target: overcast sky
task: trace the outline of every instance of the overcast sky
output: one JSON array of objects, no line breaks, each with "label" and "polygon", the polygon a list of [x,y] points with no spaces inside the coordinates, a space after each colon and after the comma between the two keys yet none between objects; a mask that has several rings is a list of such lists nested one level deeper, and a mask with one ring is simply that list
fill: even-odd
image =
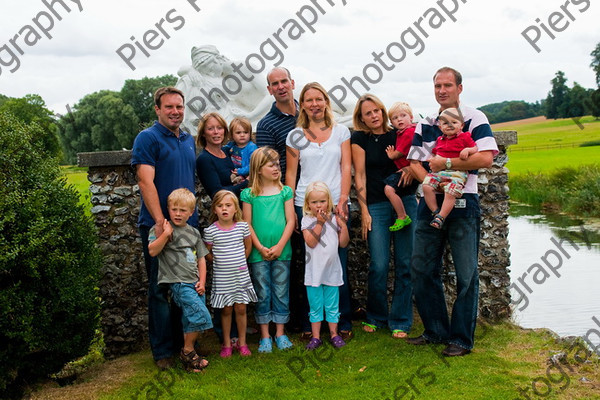
[{"label": "overcast sky", "polygon": [[[366,81],[371,92],[379,96],[388,106],[395,101],[407,101],[417,113],[426,114],[435,110],[431,78],[437,68],[444,65],[456,67],[464,76],[462,102],[474,106],[509,100],[535,101],[546,97],[556,70],[565,71],[569,87],[575,81],[587,88],[596,87],[589,54],[600,40],[600,4],[579,0],[508,0],[500,1],[446,0],[421,2],[401,0],[307,0],[267,1],[145,0],[63,1],[70,13],[56,0],[53,14],[43,0],[1,1],[0,26],[0,93],[14,97],[32,93],[40,94],[52,110],[61,114],[87,94],[104,89],[119,90],[125,80],[169,74],[176,75],[179,67],[190,64],[190,48],[211,43],[230,59],[243,61],[269,39],[282,53],[273,61],[266,60],[265,69],[256,75],[263,81],[267,70],[277,61],[291,70],[298,94],[304,82],[318,81],[329,89],[357,76]],[[116,52],[122,46],[125,59],[136,51],[130,62],[137,68],[133,71]],[[274,48],[264,44],[264,56],[255,56],[253,62],[273,56]],[[346,101],[353,104],[356,98],[346,86]],[[143,44],[144,35],[157,48],[152,50]],[[133,36],[148,53],[148,58],[134,43]],[[521,35],[524,30],[539,51]],[[366,91],[355,81],[355,88],[361,93]],[[155,25],[163,18],[162,32]],[[379,61],[374,60],[373,52],[380,54]],[[154,29],[156,38],[145,32]],[[279,31],[279,41],[272,36]],[[335,93],[341,97],[342,88]]]}]

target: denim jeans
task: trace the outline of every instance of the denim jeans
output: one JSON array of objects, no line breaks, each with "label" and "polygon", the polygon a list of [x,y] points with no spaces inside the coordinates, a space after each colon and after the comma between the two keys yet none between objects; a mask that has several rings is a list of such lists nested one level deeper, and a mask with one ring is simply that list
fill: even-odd
[{"label": "denim jeans", "polygon": [[[465,209],[454,209],[445,221],[441,230],[430,226],[431,216],[424,202],[420,203],[415,239],[415,243],[411,267],[416,304],[425,329],[423,336],[433,342],[443,342],[456,345],[469,350],[473,348],[477,313],[479,285],[478,268],[478,249],[480,234],[480,214],[477,196],[465,194],[462,198],[467,200]],[[441,276],[442,258],[446,242],[450,245],[457,281],[457,296],[452,309],[452,317],[449,321]]]},{"label": "denim jeans", "polygon": [[[348,247],[343,248],[339,246],[338,253],[342,267],[343,285],[339,287],[339,307],[340,315],[338,329],[341,331],[351,331],[352,329],[351,287],[348,278],[347,268],[348,258]],[[308,314],[309,312],[309,307],[307,297],[303,296],[301,305],[303,312],[302,323],[303,331],[308,332],[311,330]],[[295,210],[298,220],[298,226],[301,226],[302,216],[303,216],[302,207],[295,206]],[[301,242],[302,250],[302,260],[304,260],[305,250],[305,243],[302,237]],[[347,226],[350,230],[350,216],[348,216]],[[306,290],[304,284],[301,290],[306,294]],[[304,267],[301,272],[304,273]]]},{"label": "denim jeans", "polygon": [[148,280],[148,319],[149,339],[154,360],[158,360],[170,357],[180,349],[183,339],[183,334],[181,320],[181,311],[179,307],[173,303],[169,302],[167,286],[158,285],[158,257],[151,257],[148,251],[148,239],[150,227],[140,226],[139,230],[142,242],[145,264]]},{"label": "denim jeans", "polygon": [[290,260],[275,260],[251,263],[250,268],[252,275],[253,284],[258,298],[255,311],[255,319],[258,324],[267,324],[272,321],[277,324],[283,324],[288,322],[290,313],[289,308],[290,263]]},{"label": "denim jeans", "polygon": [[181,308],[183,315],[182,320],[183,332],[185,333],[205,331],[213,327],[210,314],[205,303],[205,295],[199,295],[195,288],[195,283],[170,283],[172,299]]},{"label": "denim jeans", "polygon": [[[367,238],[370,256],[370,262],[368,275],[367,322],[378,327],[387,327],[391,330],[400,329],[406,332],[410,331],[413,322],[412,303],[412,290],[410,270],[410,262],[412,255],[414,232],[415,227],[414,222],[400,230],[395,232],[390,232],[389,228],[395,221],[396,215],[391,204],[386,201],[368,205],[368,209],[372,219],[371,230],[368,234]],[[390,258],[390,244],[393,240],[394,252],[394,266],[395,276],[391,307],[388,307],[387,287]],[[413,220],[416,216],[417,203],[414,195],[406,195],[402,199],[406,212]]]}]

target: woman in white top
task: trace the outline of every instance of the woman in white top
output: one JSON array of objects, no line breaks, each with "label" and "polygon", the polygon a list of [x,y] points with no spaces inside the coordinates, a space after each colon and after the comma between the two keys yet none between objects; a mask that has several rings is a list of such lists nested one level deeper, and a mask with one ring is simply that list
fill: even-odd
[{"label": "woman in white top", "polygon": [[[324,181],[330,189],[335,207],[335,212],[347,222],[349,217],[348,202],[351,183],[351,153],[350,132],[347,127],[335,123],[329,97],[325,88],[315,81],[304,85],[299,98],[300,110],[296,128],[288,134],[286,142],[286,162],[287,166],[285,184],[295,191],[294,201],[299,227],[301,223],[305,190],[312,181]],[[350,290],[347,277],[347,249],[339,248],[339,254],[343,269],[343,284],[340,288],[340,310],[341,314],[339,326],[341,336],[345,340],[351,336],[351,319]],[[302,328],[307,339],[310,335],[310,325],[307,312],[301,312]],[[295,252],[303,252],[299,259],[304,260],[304,242],[297,244]],[[306,311],[308,311],[308,304],[304,297],[303,302]],[[297,169],[300,168],[300,174],[297,182]]]}]

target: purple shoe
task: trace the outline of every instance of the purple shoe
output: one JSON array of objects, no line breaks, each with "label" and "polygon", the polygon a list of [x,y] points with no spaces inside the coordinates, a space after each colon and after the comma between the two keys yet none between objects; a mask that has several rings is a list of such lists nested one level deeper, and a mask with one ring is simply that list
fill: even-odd
[{"label": "purple shoe", "polygon": [[322,345],[322,341],[319,339],[313,337],[306,346],[306,350],[314,350],[321,346]]},{"label": "purple shoe", "polygon": [[338,335],[330,339],[330,342],[334,348],[338,348],[338,349],[346,345],[345,341],[343,339],[340,335]]}]

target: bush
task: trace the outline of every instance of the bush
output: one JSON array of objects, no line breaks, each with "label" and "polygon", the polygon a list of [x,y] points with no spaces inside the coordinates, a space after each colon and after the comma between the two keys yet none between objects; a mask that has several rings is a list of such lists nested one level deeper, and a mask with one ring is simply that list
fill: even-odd
[{"label": "bush", "polygon": [[44,376],[57,372],[67,362],[86,353],[98,325],[99,307],[96,288],[101,259],[96,243],[95,228],[90,218],[85,216],[83,207],[78,204],[78,192],[61,177],[57,159],[47,157],[39,139],[44,134],[38,125],[26,125],[8,114],[0,112],[0,237],[0,391],[11,397],[19,396],[24,385]]}]

